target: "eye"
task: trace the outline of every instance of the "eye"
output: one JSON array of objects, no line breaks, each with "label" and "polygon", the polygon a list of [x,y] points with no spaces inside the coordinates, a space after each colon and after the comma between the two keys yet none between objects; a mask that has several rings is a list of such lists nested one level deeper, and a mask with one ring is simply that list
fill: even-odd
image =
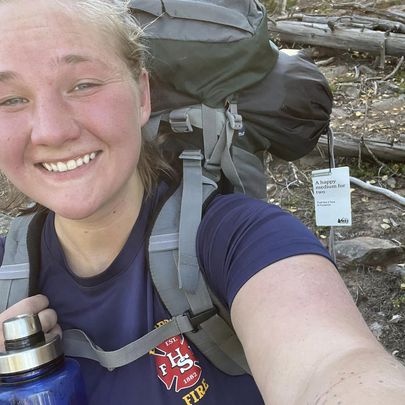
[{"label": "eye", "polygon": [[22,104],[26,104],[29,102],[26,98],[18,97],[13,97],[0,102],[0,106],[4,106],[9,107],[17,106]]},{"label": "eye", "polygon": [[100,86],[100,84],[99,83],[89,82],[83,82],[78,84],[73,87],[73,91],[82,91],[92,89],[92,88]]}]

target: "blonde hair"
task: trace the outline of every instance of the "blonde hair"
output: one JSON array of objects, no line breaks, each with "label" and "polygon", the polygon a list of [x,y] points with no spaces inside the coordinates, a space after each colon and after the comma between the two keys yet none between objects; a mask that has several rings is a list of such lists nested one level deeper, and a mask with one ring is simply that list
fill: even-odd
[{"label": "blonde hair", "polygon": [[[117,54],[126,64],[133,78],[137,82],[141,73],[146,67],[148,53],[143,38],[143,31],[135,19],[130,13],[128,7],[128,1],[120,0],[50,0],[52,4],[59,7],[74,18],[82,21],[87,25],[91,24],[99,29],[105,35],[112,40],[117,47]],[[162,173],[174,177],[174,171],[164,155],[163,148],[159,146],[160,140],[148,141],[143,137],[138,169],[146,193],[150,194],[156,185]],[[9,3],[16,0],[0,0],[0,4]],[[9,196],[16,196],[15,191],[10,189]],[[16,197],[20,202],[20,196]]]}]

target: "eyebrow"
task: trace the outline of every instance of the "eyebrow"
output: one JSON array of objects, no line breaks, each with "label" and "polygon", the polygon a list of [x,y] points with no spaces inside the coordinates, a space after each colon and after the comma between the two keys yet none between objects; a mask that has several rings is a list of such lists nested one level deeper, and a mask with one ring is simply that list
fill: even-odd
[{"label": "eyebrow", "polygon": [[58,58],[58,62],[60,63],[69,64],[75,64],[79,63],[92,61],[92,59],[88,57],[82,55],[74,54],[69,54],[62,57],[63,58]]},{"label": "eyebrow", "polygon": [[6,82],[17,78],[17,74],[11,71],[0,71],[0,82]]},{"label": "eyebrow", "polygon": [[[57,58],[57,63],[62,64],[70,64],[74,65],[80,63],[93,61],[94,59],[86,56],[75,54],[68,54],[58,59]],[[19,76],[18,74],[12,71],[0,71],[0,83],[9,81],[17,79]]]},{"label": "eyebrow", "polygon": [[78,54],[68,54],[61,57],[57,58],[57,64],[62,64],[75,65],[80,63],[91,62],[98,62],[104,65],[105,66],[107,66],[105,62],[103,60],[89,56],[82,55]]}]

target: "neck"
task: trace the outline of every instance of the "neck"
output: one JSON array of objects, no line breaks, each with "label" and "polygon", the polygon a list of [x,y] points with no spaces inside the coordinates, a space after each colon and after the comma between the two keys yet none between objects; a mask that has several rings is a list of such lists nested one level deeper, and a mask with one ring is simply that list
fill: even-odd
[{"label": "neck", "polygon": [[111,207],[104,207],[102,211],[88,218],[80,220],[71,220],[55,215],[55,229],[65,254],[66,258],[71,270],[77,275],[81,277],[87,277],[94,276],[101,273],[106,270],[120,252],[125,244],[132,229],[138,217],[142,205],[143,195],[143,187],[136,187],[135,192],[116,203]]}]

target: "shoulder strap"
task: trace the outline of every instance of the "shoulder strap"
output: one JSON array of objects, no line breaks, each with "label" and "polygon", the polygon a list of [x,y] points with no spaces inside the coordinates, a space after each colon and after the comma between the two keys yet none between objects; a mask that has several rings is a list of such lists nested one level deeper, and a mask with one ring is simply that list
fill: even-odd
[{"label": "shoulder strap", "polygon": [[230,375],[237,375],[250,373],[242,347],[230,323],[228,312],[208,288],[198,265],[195,246],[197,230],[200,222],[203,202],[217,189],[214,182],[202,176],[201,159],[197,151],[186,151],[180,156],[183,160],[183,184],[169,199],[160,211],[153,228],[149,244],[149,264],[152,277],[156,288],[165,306],[173,316],[186,314],[194,326],[194,331],[185,334],[215,366]]},{"label": "shoulder strap", "polygon": [[35,214],[31,214],[17,217],[12,221],[7,235],[3,260],[0,270],[0,312],[26,297],[37,293],[37,283],[40,266],[40,252],[41,234],[44,221],[46,217],[47,211],[42,211]]},{"label": "shoulder strap", "polygon": [[7,308],[22,299],[28,296],[28,288],[29,272],[28,255],[26,241],[26,237],[28,230],[28,226],[32,218],[32,215],[28,216],[23,216],[15,218],[11,223],[6,240],[2,264],[0,268],[0,312],[2,312]]}]

